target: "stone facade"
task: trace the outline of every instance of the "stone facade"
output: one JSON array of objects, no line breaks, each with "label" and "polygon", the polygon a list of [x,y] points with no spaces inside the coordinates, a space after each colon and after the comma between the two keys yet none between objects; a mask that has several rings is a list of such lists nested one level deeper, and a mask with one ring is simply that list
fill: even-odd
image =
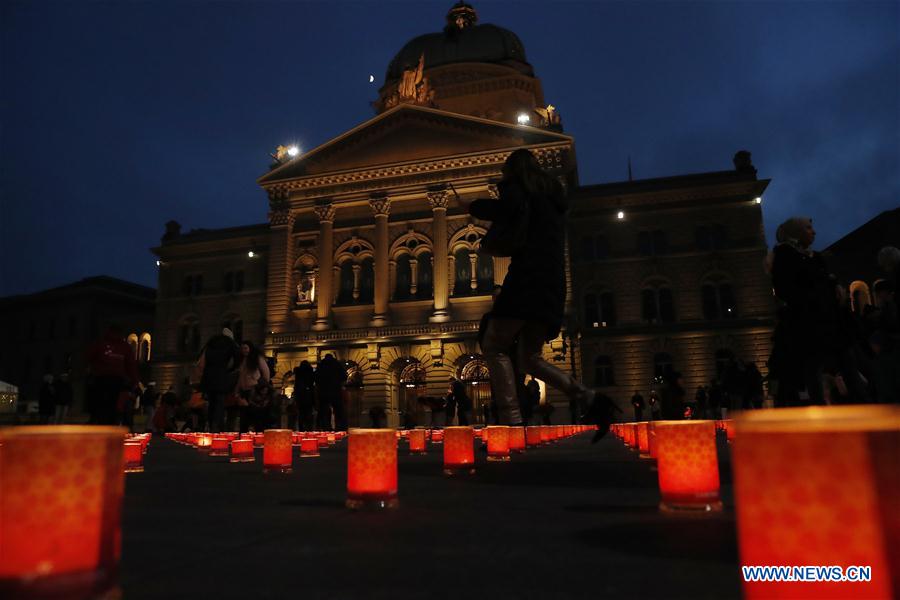
[{"label": "stone facade", "polygon": [[[162,261],[157,325],[162,349],[157,378],[165,383],[188,375],[199,346],[182,343],[198,321],[197,335],[205,341],[230,317],[244,320],[243,337],[261,343],[277,361],[276,385],[290,392],[292,368],[305,359],[314,365],[327,353],[334,353],[350,370],[347,393],[351,424],[368,423],[368,408],[385,408],[390,426],[398,426],[401,412],[414,412],[428,423],[415,397],[446,394],[450,375],[466,381],[477,406],[490,400],[487,372],[477,344],[478,321],[490,308],[493,289],[502,283],[509,261],[480,254],[479,242],[488,224],[470,218],[457,198],[495,197],[503,163],[514,149],[527,148],[572,194],[567,321],[560,336],[544,346],[546,359],[594,385],[597,356],[609,356],[614,385],[605,386],[619,402],[651,383],[654,355],[667,353],[692,385],[711,378],[719,348],[762,365],[768,351],[772,311],[769,287],[761,268],[765,250],[760,207],[754,202],[768,183],[757,179],[747,153],[738,153],[735,171],[579,188],[573,138],[564,134],[556,108],[544,105],[543,91],[515,34],[492,25],[478,25],[473,7],[460,4],[451,9],[444,32],[414,38],[395,56],[375,106],[378,115],[305,154],[291,158],[282,155],[258,182],[268,196],[269,219],[266,225],[180,236],[170,231],[156,252]],[[213,282],[235,268],[246,270],[247,289],[239,294],[211,290],[193,295],[185,279],[197,274]],[[617,312],[616,323],[586,322],[585,294],[611,292],[605,310]],[[654,291],[654,310],[667,312],[662,322],[646,322],[641,312],[644,287]],[[596,233],[605,236],[601,255],[581,256],[582,238]],[[554,420],[569,420],[568,400],[549,389],[542,400],[557,405]],[[733,309],[728,315],[703,315],[704,283],[712,284],[716,310]],[[639,246],[667,242],[650,256],[643,256]],[[713,245],[698,242],[700,225]],[[664,284],[672,290],[662,300],[657,289]],[[265,271],[268,286],[255,285]],[[261,254],[254,260],[245,257],[250,249]]]}]

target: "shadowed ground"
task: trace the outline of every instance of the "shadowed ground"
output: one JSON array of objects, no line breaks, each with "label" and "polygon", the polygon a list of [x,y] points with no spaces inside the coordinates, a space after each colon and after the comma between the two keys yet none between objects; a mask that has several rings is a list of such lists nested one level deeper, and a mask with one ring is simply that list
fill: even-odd
[{"label": "shadowed ground", "polygon": [[[223,598],[486,598],[634,597],[732,598],[741,595],[729,463],[720,461],[725,511],[711,516],[672,516],[659,513],[655,461],[640,460],[611,436],[591,447],[588,434],[514,457],[511,463],[488,463],[478,451],[476,475],[449,479],[442,474],[442,446],[430,445],[428,456],[408,456],[405,443],[400,444],[399,479],[400,509],[358,513],[345,509],[346,445],[324,450],[319,458],[295,459],[292,475],[263,475],[260,449],[255,463],[233,464],[164,439],[153,439],[146,458],[146,472],[127,475],[124,518],[122,576],[125,599],[193,597],[208,600]],[[720,460],[728,458],[728,448],[720,444]]]}]

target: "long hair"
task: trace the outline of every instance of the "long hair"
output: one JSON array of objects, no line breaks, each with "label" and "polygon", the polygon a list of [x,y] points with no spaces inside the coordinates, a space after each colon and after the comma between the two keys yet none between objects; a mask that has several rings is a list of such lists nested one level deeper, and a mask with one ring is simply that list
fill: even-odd
[{"label": "long hair", "polygon": [[541,167],[534,155],[528,149],[518,149],[511,153],[503,166],[504,180],[517,180],[529,195],[536,196],[551,197],[558,203],[561,196],[561,185],[545,171]]},{"label": "long hair", "polygon": [[261,354],[259,348],[249,341],[241,342],[249,347],[249,351],[244,361],[244,365],[247,370],[251,372],[259,370],[259,361]]}]

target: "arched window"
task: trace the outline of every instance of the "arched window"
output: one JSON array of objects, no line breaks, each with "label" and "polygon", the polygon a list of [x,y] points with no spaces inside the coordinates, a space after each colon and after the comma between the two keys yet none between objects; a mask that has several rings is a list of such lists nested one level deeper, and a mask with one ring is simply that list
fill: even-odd
[{"label": "arched window", "polygon": [[340,269],[340,286],[337,301],[338,304],[349,304],[353,302],[354,281],[353,266],[353,262],[348,260],[341,264]]},{"label": "arched window", "polygon": [[374,284],[375,280],[374,269],[374,262],[372,258],[365,258],[360,262],[359,302],[363,304],[372,304],[374,297]]},{"label": "arched window", "polygon": [[491,294],[493,290],[494,284],[493,257],[478,251],[477,256],[477,292],[483,294]]},{"label": "arched window", "polygon": [[715,356],[716,378],[721,380],[729,367],[733,362],[735,358],[734,353],[728,349],[720,349],[716,351]]},{"label": "arched window", "polygon": [[597,387],[606,387],[615,385],[614,373],[612,359],[608,356],[597,356],[594,362],[594,385]]},{"label": "arched window", "polygon": [[667,353],[656,353],[653,358],[654,372],[654,377],[666,379],[670,377],[674,371],[672,356]]},{"label": "arched window", "polygon": [[661,284],[661,285],[648,287],[642,290],[641,296],[642,302],[642,319],[648,323],[671,323],[675,321],[675,313],[673,297],[671,290],[668,286]]},{"label": "arched window", "polygon": [[733,289],[730,283],[726,282],[707,282],[702,285],[701,291],[703,314],[706,319],[723,319],[736,318],[737,314]]},{"label": "arched window", "polygon": [[433,255],[429,252],[422,252],[417,256],[418,270],[418,281],[416,297],[422,299],[433,298]]},{"label": "arched window", "polygon": [[[471,250],[465,248],[460,248],[454,254],[455,281],[453,293],[454,296],[463,296],[472,294],[472,271],[470,257]],[[477,285],[477,279],[475,283]]]},{"label": "arched window", "polygon": [[616,315],[614,298],[612,292],[607,291],[599,294],[591,292],[585,295],[584,300],[584,311],[585,321],[584,323],[586,327],[608,327],[616,324]]},{"label": "arched window", "polygon": [[126,340],[128,344],[131,349],[133,357],[136,359],[138,358],[139,345],[139,341],[138,337],[136,333],[132,333],[127,336]]},{"label": "arched window", "polygon": [[138,359],[142,362],[149,362],[151,355],[151,337],[149,333],[143,333],[140,338],[139,353]]}]

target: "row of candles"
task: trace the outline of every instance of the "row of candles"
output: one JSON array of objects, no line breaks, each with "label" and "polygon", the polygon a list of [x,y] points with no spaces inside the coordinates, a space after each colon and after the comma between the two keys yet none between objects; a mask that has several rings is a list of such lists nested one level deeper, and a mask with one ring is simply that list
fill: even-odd
[{"label": "row of candles", "polygon": [[[891,598],[900,596],[900,406],[877,405],[756,410],[741,414],[733,421],[688,421],[615,424],[612,433],[656,462],[664,510],[706,512],[721,506],[715,429],[724,430],[730,441],[741,566],[861,566],[870,568],[868,581],[820,582],[744,582],[744,593],[747,598],[794,597]],[[25,597],[34,592],[54,597],[87,598],[98,596],[111,586],[119,562],[124,471],[139,471],[150,440],[149,436],[128,436],[124,428],[93,426],[45,426],[0,428],[0,597]],[[218,438],[217,453],[227,448],[233,459],[247,458],[261,441],[264,467],[282,471],[291,464],[296,440],[314,439],[318,447],[347,440],[347,505],[352,507],[397,505],[397,439],[406,439],[411,453],[427,450],[427,440],[443,446],[445,473],[473,473],[475,439],[486,441],[489,460],[508,460],[511,452],[543,444],[585,432],[592,427],[570,425],[542,427],[449,427],[441,431],[373,429],[352,429],[349,434],[300,434],[286,430],[271,430],[251,436],[195,434],[173,440],[211,449]]]},{"label": "row of candles", "polygon": [[612,433],[644,460],[655,460],[663,512],[693,511],[700,513],[721,510],[717,433],[724,435],[730,449],[741,566],[818,567],[841,567],[846,574],[849,567],[865,567],[863,580],[831,581],[744,581],[744,598],[900,598],[900,406],[872,405],[773,409],[744,412],[732,420],[708,421],[656,421],[613,424]]},{"label": "row of candles", "polygon": [[294,448],[299,448],[300,458],[319,456],[319,449],[348,439],[347,477],[347,506],[351,508],[397,506],[397,466],[398,440],[406,440],[410,455],[427,454],[429,441],[443,446],[443,470],[446,475],[475,472],[475,440],[481,440],[487,448],[487,461],[509,462],[511,453],[524,452],[527,448],[550,444],[595,428],[591,426],[575,425],[525,427],[493,426],[482,428],[463,426],[432,430],[352,429],[348,432],[296,432],[285,429],[272,429],[259,433],[192,433],[188,434],[170,433],[165,436],[176,442],[193,447],[212,456],[230,456],[230,462],[251,462],[255,461],[254,448],[263,448],[263,473],[289,473],[293,471]]}]

